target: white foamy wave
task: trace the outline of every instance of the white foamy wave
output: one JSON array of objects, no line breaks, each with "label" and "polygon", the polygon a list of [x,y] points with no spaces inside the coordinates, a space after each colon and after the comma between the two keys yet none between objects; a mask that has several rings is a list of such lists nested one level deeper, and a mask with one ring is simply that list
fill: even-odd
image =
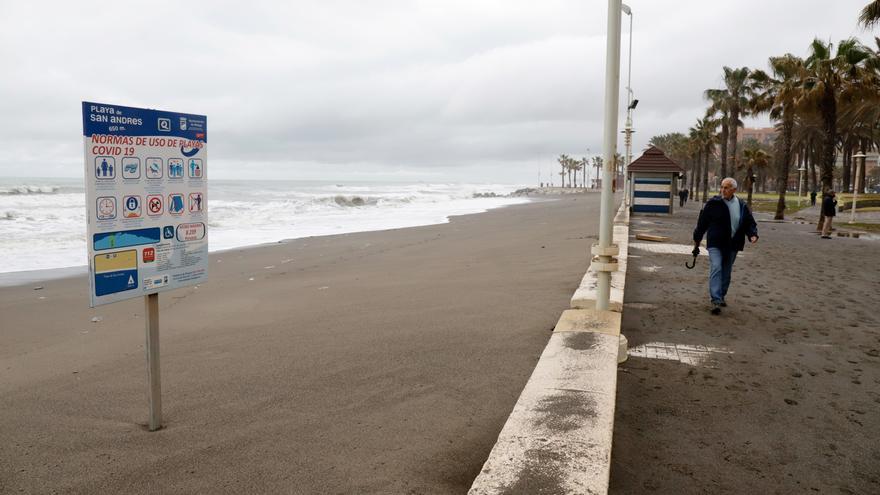
[{"label": "white foamy wave", "polygon": [[[325,183],[310,181],[210,181],[208,187],[209,246],[211,251],[248,246],[310,236],[379,230],[443,223],[451,216],[482,212],[489,209],[530,201],[505,196],[522,186],[493,184],[409,183]],[[55,188],[53,193],[0,194],[0,273],[85,265],[87,261],[85,196],[79,180],[32,182],[36,189]],[[0,191],[18,186],[7,181],[0,183]]]},{"label": "white foamy wave", "polygon": [[60,186],[40,186],[23,184],[12,186],[0,187],[0,195],[26,195],[35,194],[39,195],[46,194],[56,194],[60,192],[61,188]]}]

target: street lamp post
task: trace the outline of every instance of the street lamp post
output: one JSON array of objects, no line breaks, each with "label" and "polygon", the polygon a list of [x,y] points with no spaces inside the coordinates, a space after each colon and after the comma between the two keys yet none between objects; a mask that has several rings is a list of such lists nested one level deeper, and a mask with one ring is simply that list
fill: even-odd
[{"label": "street lamp post", "polygon": [[628,167],[631,162],[632,152],[632,133],[635,132],[632,128],[632,112],[638,104],[638,100],[632,98],[633,94],[631,86],[632,38],[632,26],[633,16],[631,8],[625,4],[621,4],[621,10],[630,17],[629,36],[628,74],[627,87],[627,115],[625,128],[623,132],[625,135],[625,158],[623,170],[624,180],[624,198],[626,207],[631,204],[631,186],[628,174]]},{"label": "street lamp post", "polygon": [[857,165],[854,181],[853,196],[851,208],[851,217],[849,221],[850,224],[854,223],[855,219],[859,189],[859,182],[861,171],[864,167],[865,159],[867,155],[860,149],[856,154],[853,155],[853,158],[857,159],[856,165]]},{"label": "street lamp post", "polygon": [[614,206],[614,198],[611,190],[614,167],[614,159],[616,148],[619,95],[621,15],[622,4],[621,0],[608,0],[604,117],[603,149],[604,161],[600,206],[599,243],[592,246],[591,253],[599,258],[590,265],[597,274],[596,310],[607,311],[609,307],[611,282],[611,272],[617,270],[617,264],[613,259],[619,252],[617,246],[612,245],[612,218]]}]

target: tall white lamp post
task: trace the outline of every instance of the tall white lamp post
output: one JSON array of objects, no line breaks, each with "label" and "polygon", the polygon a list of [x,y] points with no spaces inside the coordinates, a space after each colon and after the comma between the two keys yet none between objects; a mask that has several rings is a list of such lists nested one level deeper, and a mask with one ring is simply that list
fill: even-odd
[{"label": "tall white lamp post", "polygon": [[860,187],[859,181],[862,169],[864,168],[865,159],[867,155],[861,150],[852,156],[857,160],[856,164],[857,166],[854,181],[852,205],[851,206],[851,217],[849,221],[850,224],[854,223],[855,219],[858,195]]},{"label": "tall white lamp post", "polygon": [[614,206],[614,200],[612,192],[612,174],[615,168],[614,159],[616,148],[619,95],[621,15],[622,0],[608,0],[606,56],[604,118],[603,147],[604,158],[600,207],[599,242],[591,248],[591,253],[599,258],[591,264],[592,269],[597,272],[598,278],[596,298],[596,310],[607,311],[609,307],[611,282],[611,272],[616,271],[618,267],[613,257],[619,253],[618,247],[612,244],[612,222]]},{"label": "tall white lamp post", "polygon": [[625,4],[621,4],[621,10],[630,17],[629,36],[628,74],[627,87],[627,116],[625,128],[623,132],[625,135],[625,158],[623,170],[624,180],[624,197],[626,206],[631,205],[631,186],[628,174],[628,167],[631,162],[632,150],[632,133],[635,132],[632,128],[632,112],[636,107],[638,103],[638,99],[633,99],[633,92],[631,86],[632,38],[632,24],[633,16],[631,8]]}]

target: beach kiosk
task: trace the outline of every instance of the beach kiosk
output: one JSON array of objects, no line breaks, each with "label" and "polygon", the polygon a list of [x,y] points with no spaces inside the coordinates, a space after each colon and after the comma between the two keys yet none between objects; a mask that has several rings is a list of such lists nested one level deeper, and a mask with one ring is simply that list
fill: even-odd
[{"label": "beach kiosk", "polygon": [[632,187],[630,204],[632,213],[665,214],[672,214],[674,202],[677,196],[679,176],[684,172],[683,168],[669,158],[658,148],[651,146],[642,154],[643,155],[628,165],[628,174]]}]

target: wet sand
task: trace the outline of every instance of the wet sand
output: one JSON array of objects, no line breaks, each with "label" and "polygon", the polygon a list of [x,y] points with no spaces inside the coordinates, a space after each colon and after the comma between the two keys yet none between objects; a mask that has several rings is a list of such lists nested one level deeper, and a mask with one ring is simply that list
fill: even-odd
[{"label": "wet sand", "polygon": [[[630,359],[619,368],[610,493],[719,494],[768,493],[880,493],[880,317],[877,312],[880,292],[880,241],[846,238],[821,239],[812,231],[817,217],[804,214],[804,224],[759,221],[760,242],[736,259],[727,307],[719,317],[708,313],[708,258],[701,255],[694,270],[684,268],[690,259],[691,237],[699,206],[692,202],[671,219],[632,217],[631,235],[643,232],[671,236],[669,243],[630,245],[622,330],[629,340]],[[651,252],[672,244],[680,244],[679,254]]]},{"label": "wet sand", "polygon": [[453,218],[450,224],[305,239],[211,255],[209,283],[160,295],[164,430],[148,433],[142,297],[90,310],[84,275],[0,289],[0,493],[464,493],[475,478],[588,264],[587,254],[597,231],[598,194],[586,194]]}]

